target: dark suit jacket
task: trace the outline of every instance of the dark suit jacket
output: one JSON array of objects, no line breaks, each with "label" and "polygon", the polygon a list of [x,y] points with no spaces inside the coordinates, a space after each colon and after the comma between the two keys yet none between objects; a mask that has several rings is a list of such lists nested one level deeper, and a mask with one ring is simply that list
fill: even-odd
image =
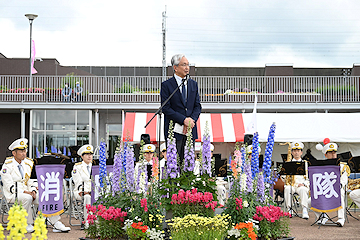
[{"label": "dark suit jacket", "polygon": [[[191,79],[188,79],[187,88],[187,102],[186,107],[183,100],[180,90],[176,91],[176,92],[168,102],[169,103],[165,104],[162,110],[165,116],[164,123],[164,128],[165,140],[168,136],[169,125],[171,119],[174,123],[178,123],[182,125],[186,117],[191,117],[195,122],[195,126],[192,130],[193,140],[198,138],[196,123],[198,119],[201,112],[201,108],[200,99],[198,91],[198,83]],[[178,86],[176,79],[173,77],[161,83],[161,89],[160,93],[161,99],[161,103],[165,102],[166,100],[171,94]],[[174,137],[178,140],[182,139],[183,135],[174,132]]]}]

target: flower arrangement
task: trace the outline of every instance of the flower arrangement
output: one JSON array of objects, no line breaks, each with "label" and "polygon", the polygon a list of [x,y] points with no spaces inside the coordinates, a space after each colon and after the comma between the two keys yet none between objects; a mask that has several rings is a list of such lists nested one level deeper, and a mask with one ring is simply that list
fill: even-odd
[{"label": "flower arrangement", "polygon": [[85,230],[88,237],[94,238],[99,237],[99,239],[116,239],[123,236],[125,232],[123,230],[124,222],[127,215],[127,212],[121,210],[121,208],[116,208],[112,206],[108,208],[102,205],[94,206],[87,205],[86,207],[88,211],[88,217],[87,219],[89,223],[89,227]]},{"label": "flower arrangement", "polygon": [[268,206],[256,206],[256,213],[253,219],[259,221],[259,236],[263,237],[267,239],[276,239],[283,236],[287,236],[289,234],[288,219],[290,218],[281,218],[284,217],[290,217],[290,214],[282,211],[280,207],[275,206],[272,205]]},{"label": "flower arrangement", "polygon": [[194,240],[213,239],[224,239],[227,235],[227,229],[229,225],[229,215],[217,215],[213,217],[206,217],[200,216],[196,214],[189,214],[182,218],[178,217],[173,218],[169,224],[171,232],[171,239],[174,240],[190,239]]},{"label": "flower arrangement", "polygon": [[45,91],[45,89],[43,88],[17,88],[7,89],[6,87],[1,89],[0,88],[0,92],[3,93],[8,93],[6,92],[11,93],[44,93]]},{"label": "flower arrangement", "polygon": [[[215,208],[219,207],[216,194],[216,185],[215,178],[211,176],[211,162],[210,139],[209,131],[205,131],[199,177],[193,173],[194,159],[194,152],[191,131],[187,131],[184,165],[179,166],[173,130],[173,124],[171,121],[168,140],[166,168],[161,180],[159,177],[158,159],[154,157],[151,178],[147,181],[148,174],[139,167],[138,178],[134,179],[134,153],[130,143],[125,143],[124,146],[116,156],[116,170],[113,174],[122,174],[114,177],[110,184],[118,185],[111,188],[113,192],[104,191],[95,206],[87,206],[89,213],[88,217],[89,227],[86,232],[89,237],[96,237],[100,239],[118,239],[127,234],[130,239],[149,239],[153,240],[164,239],[163,222],[165,211],[169,229],[170,239],[252,239],[260,238],[271,239],[287,235],[289,231],[286,221],[288,215],[284,213],[280,209],[273,206],[273,201],[269,194],[269,190],[272,185],[274,177],[271,168],[271,162],[275,125],[270,129],[263,170],[259,172],[259,162],[258,133],[255,134],[252,155],[245,153],[245,145],[240,146],[237,142],[234,154],[229,162],[234,178],[231,178],[229,197],[225,205],[223,214],[215,216]],[[141,151],[139,161],[144,160]],[[105,179],[106,171],[104,167],[103,173]]]},{"label": "flower arrangement", "polygon": [[9,210],[9,212],[7,230],[11,230],[7,238],[10,239],[21,239],[25,237],[25,233],[27,233],[26,229],[27,223],[26,216],[28,216],[28,212],[24,209],[22,205],[20,205],[16,202]]},{"label": "flower arrangement", "polygon": [[[34,225],[34,233],[33,231],[31,240],[42,240],[47,239],[47,234],[48,230],[46,228],[45,219],[42,215],[41,213],[40,213],[35,220]],[[1,236],[0,238],[1,240]]]},{"label": "flower arrangement", "polygon": [[257,233],[256,235],[257,230],[255,230],[256,226],[256,224],[254,227],[254,223],[250,222],[245,222],[247,223],[239,223],[235,225],[232,229],[228,230],[228,239],[233,240],[231,239],[250,240],[256,240],[257,238]]},{"label": "flower arrangement", "polygon": [[[196,188],[198,192],[202,192],[203,193],[208,192],[212,194],[214,199],[218,198],[217,197],[216,192],[216,185],[215,178],[210,176],[211,170],[209,165],[210,161],[206,160],[206,164],[203,162],[202,166],[203,170],[200,177],[196,176],[193,171],[193,167],[189,166],[194,164],[193,160],[194,156],[193,145],[191,142],[191,131],[188,131],[187,138],[187,153],[183,155],[188,158],[186,160],[190,163],[186,164],[191,168],[188,168],[180,174],[178,163],[177,159],[178,159],[174,136],[173,129],[173,123],[174,122],[170,121],[169,130],[167,150],[167,162],[166,160],[167,176],[160,181],[159,192],[160,193],[162,206],[167,210],[173,209],[174,207],[177,208],[177,206],[171,203],[172,201],[171,197],[175,194],[178,194],[179,190],[187,191]],[[209,145],[209,153],[210,151],[210,143]]]},{"label": "flower arrangement", "polygon": [[143,226],[143,222],[133,222],[130,227],[126,228],[126,234],[127,234],[129,239],[132,240],[133,240],[142,239],[140,240],[146,239],[147,235],[146,234],[147,229],[148,231],[148,226],[144,225]]},{"label": "flower arrangement", "polygon": [[198,193],[196,188],[185,191],[182,189],[179,190],[178,194],[173,194],[171,200],[173,215],[177,217],[183,217],[189,214],[193,214],[197,213],[201,216],[213,216],[215,209],[218,205],[217,201],[213,201],[213,195],[208,192],[203,193],[199,192]]},{"label": "flower arrangement", "polygon": [[151,228],[143,223],[140,217],[135,217],[134,220],[128,219],[125,221],[125,225],[123,228],[128,236],[129,239],[145,239],[156,240],[160,240],[164,239],[165,235],[163,230],[159,230],[155,228]]}]

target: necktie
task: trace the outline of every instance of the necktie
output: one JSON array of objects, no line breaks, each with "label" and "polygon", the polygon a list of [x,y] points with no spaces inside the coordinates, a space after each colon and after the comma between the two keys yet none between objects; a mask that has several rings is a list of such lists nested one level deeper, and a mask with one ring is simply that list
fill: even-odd
[{"label": "necktie", "polygon": [[183,84],[182,89],[182,95],[185,105],[186,103],[186,97],[187,97],[185,84]]},{"label": "necktie", "polygon": [[24,176],[23,167],[20,163],[18,166],[22,179]]},{"label": "necktie", "polygon": [[90,166],[87,166],[87,169],[90,175]]}]

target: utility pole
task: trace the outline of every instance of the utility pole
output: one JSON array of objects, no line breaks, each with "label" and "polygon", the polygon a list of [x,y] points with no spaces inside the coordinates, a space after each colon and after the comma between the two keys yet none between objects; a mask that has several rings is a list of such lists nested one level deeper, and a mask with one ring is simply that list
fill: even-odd
[{"label": "utility pole", "polygon": [[163,45],[163,51],[162,68],[162,74],[163,80],[161,81],[165,81],[166,79],[167,74],[166,73],[166,4],[165,7],[165,11],[162,12],[162,27]]}]

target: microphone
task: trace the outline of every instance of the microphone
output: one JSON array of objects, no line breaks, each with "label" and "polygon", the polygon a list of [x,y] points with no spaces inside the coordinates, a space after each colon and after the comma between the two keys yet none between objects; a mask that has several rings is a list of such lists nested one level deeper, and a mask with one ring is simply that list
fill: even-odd
[{"label": "microphone", "polygon": [[185,77],[183,80],[184,84],[187,82],[190,77],[189,73],[188,75],[187,73]]}]

